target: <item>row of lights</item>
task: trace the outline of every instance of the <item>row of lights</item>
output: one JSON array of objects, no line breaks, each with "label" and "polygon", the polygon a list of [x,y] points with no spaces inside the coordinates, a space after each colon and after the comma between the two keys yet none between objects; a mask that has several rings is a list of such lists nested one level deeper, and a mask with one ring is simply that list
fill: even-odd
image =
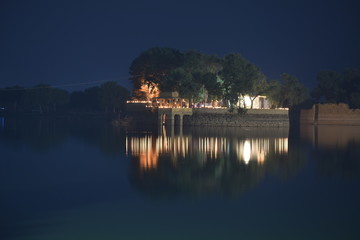
[{"label": "row of lights", "polygon": [[128,103],[151,103],[151,101],[147,101],[133,100],[129,100],[125,102]]}]

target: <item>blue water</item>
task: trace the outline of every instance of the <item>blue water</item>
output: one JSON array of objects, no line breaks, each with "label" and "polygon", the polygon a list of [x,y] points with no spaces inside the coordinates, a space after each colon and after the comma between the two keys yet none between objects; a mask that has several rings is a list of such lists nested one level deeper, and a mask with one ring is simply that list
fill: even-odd
[{"label": "blue water", "polygon": [[150,130],[123,130],[114,128],[106,122],[100,121],[54,119],[5,119],[0,135],[0,239],[32,239],[36,240],[65,239],[360,239],[360,127],[321,126],[317,128],[310,127],[302,128],[300,135],[290,136],[287,129],[194,128]]}]

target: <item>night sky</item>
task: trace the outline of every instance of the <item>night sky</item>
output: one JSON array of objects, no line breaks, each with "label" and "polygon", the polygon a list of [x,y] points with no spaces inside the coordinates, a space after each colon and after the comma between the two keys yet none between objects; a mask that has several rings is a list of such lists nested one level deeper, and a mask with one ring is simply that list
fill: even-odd
[{"label": "night sky", "polygon": [[341,71],[345,68],[356,68],[360,71],[360,1],[337,0],[333,1],[306,0],[296,1],[272,1],[268,0],[236,1],[219,0],[193,1],[122,0],[114,1],[65,1],[35,1],[0,0],[0,87],[18,85],[29,87],[39,83],[46,83],[70,90],[87,88],[111,80],[130,88],[128,69],[133,59],[150,47],[170,47],[182,50],[196,50],[206,53],[222,56],[229,53],[239,53],[260,67],[268,79],[277,79],[281,73],[286,72],[296,76],[309,87],[314,87],[317,72],[321,70],[332,70]]}]

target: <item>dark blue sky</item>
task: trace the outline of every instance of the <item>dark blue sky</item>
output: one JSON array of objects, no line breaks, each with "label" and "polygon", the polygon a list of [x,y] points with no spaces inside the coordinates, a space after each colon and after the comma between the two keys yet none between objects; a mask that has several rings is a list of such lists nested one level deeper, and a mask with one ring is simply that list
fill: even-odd
[{"label": "dark blue sky", "polygon": [[[176,48],[182,50],[198,50],[205,53],[221,55],[236,52],[258,65],[269,79],[278,78],[281,73],[286,72],[296,76],[310,88],[314,85],[317,72],[326,69],[341,71],[345,68],[356,68],[360,70],[360,1],[337,0],[333,1],[306,0],[298,1],[277,1],[263,0],[241,1],[195,1],[159,1],[155,0],[109,1],[64,1],[34,1],[1,0],[0,7],[0,87],[19,85],[28,87],[40,83],[62,86],[76,84],[66,89],[80,89],[99,84],[103,81],[110,80],[118,81],[123,86],[130,87],[128,69],[133,59],[143,51],[154,46]],[[79,83],[94,83],[85,85]]]}]

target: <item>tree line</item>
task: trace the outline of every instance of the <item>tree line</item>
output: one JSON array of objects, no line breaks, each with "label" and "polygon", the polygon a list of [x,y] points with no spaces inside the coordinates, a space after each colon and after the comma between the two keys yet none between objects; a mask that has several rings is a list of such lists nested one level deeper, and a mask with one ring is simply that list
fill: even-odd
[{"label": "tree line", "polygon": [[[181,98],[187,98],[190,102],[207,102],[213,100],[222,100],[225,106],[234,109],[239,101],[243,100],[245,95],[249,95],[252,102],[258,95],[266,95],[273,107],[291,107],[306,103],[346,103],[352,108],[360,108],[360,72],[354,69],[349,69],[342,72],[328,71],[320,71],[316,77],[317,85],[311,92],[301,83],[297,77],[287,73],[282,74],[278,80],[268,80],[260,68],[239,54],[233,53],[220,57],[195,51],[182,52],[172,48],[156,48],[146,50],[133,60],[129,70],[131,80],[133,84],[133,96],[144,101],[151,95],[155,95],[159,92],[167,92],[178,91]],[[65,111],[119,113],[125,110],[126,101],[130,95],[129,91],[115,82],[105,82],[100,86],[88,88],[82,91],[71,92],[45,84],[41,84],[28,88],[17,86],[0,88],[0,105],[1,111],[14,112],[32,112],[47,113]]]},{"label": "tree line", "polygon": [[308,97],[308,91],[300,81],[296,77],[286,73],[282,75],[279,80],[268,81],[265,75],[261,72],[260,68],[239,54],[232,53],[220,58],[214,55],[210,55],[195,51],[181,52],[172,48],[150,48],[139,55],[132,63],[130,67],[130,80],[132,81],[134,88],[133,94],[135,98],[143,99],[152,94],[156,94],[156,91],[165,92],[179,91],[180,97],[189,99],[190,101],[203,102],[222,99],[229,108],[234,108],[239,101],[243,100],[245,95],[250,95],[252,103],[258,95],[266,95],[271,101],[273,107],[290,107],[305,101]]},{"label": "tree line", "polygon": [[331,71],[329,70],[324,71],[320,71],[317,76],[317,86],[312,90],[311,94],[315,102],[338,103],[344,103],[348,104],[352,108],[360,108],[360,72],[355,69],[347,69],[342,72]]},{"label": "tree line", "polygon": [[126,100],[128,99],[130,94],[128,90],[115,82],[110,81],[99,86],[88,88],[82,91],[77,91],[69,92],[63,89],[53,87],[47,84],[39,84],[30,88],[26,88],[19,86],[0,88],[0,106],[2,110],[10,113],[33,112],[42,114],[46,113],[65,112],[93,112],[116,113],[122,113],[125,109]]},{"label": "tree line", "polygon": [[181,98],[186,98],[193,102],[206,102],[212,100],[223,100],[227,107],[234,108],[239,101],[243,100],[245,95],[249,95],[252,102],[258,95],[266,95],[274,108],[282,107],[289,108],[306,103],[328,102],[333,103],[347,103],[351,107],[360,107],[360,73],[356,70],[347,70],[342,73],[331,71],[321,71],[317,76],[317,86],[310,92],[297,77],[287,73],[281,74],[279,79],[271,80],[267,79],[258,66],[236,53],[228,54],[222,57],[202,53],[194,50],[184,52],[171,48],[164,48],[154,47],[143,52],[133,60],[129,70],[130,76],[133,86],[133,96],[139,99],[146,100],[150,95],[155,95],[159,92],[167,92],[178,91]]}]

